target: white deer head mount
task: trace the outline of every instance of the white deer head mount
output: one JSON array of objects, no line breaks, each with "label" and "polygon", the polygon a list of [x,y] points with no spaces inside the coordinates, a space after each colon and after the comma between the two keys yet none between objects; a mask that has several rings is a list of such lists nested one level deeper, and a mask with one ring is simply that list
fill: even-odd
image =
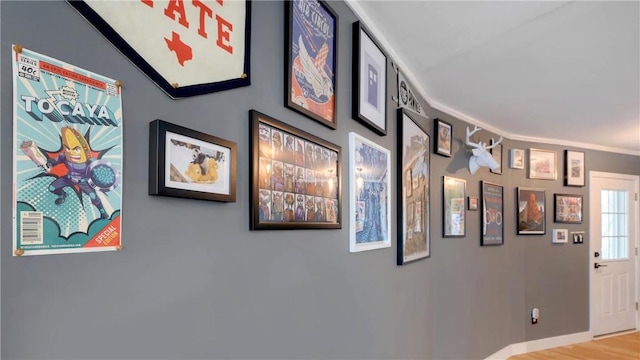
[{"label": "white deer head mount", "polygon": [[492,143],[490,147],[484,142],[474,143],[470,141],[470,136],[482,129],[476,125],[473,131],[469,132],[469,127],[466,128],[466,138],[465,145],[472,147],[472,155],[469,160],[469,171],[474,175],[481,166],[489,167],[490,169],[494,170],[500,167],[500,165],[492,156],[488,151],[503,141],[502,135],[496,143],[492,137]]}]

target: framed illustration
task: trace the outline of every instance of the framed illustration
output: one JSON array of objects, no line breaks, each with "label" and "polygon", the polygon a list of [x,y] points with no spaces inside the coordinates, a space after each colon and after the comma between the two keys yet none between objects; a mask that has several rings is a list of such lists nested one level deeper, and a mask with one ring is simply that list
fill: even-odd
[{"label": "framed illustration", "polygon": [[503,186],[483,181],[481,181],[482,211],[482,229],[481,246],[488,246],[503,245],[504,241],[503,204]]},{"label": "framed illustration", "polygon": [[465,237],[465,200],[466,182],[465,180],[444,176],[443,187],[443,237]]},{"label": "framed illustration", "polygon": [[398,174],[402,174],[403,181],[399,182],[397,191],[398,199],[397,218],[398,229],[397,264],[402,265],[415,260],[430,257],[430,199],[429,195],[430,183],[430,138],[422,124],[428,120],[418,121],[419,117],[405,110],[398,109],[398,149],[397,154]]},{"label": "framed illustration", "polygon": [[438,119],[434,120],[435,127],[434,132],[436,135],[434,150],[437,154],[449,157],[452,156],[452,125],[445,121]]},{"label": "framed illustration", "polygon": [[478,209],[478,202],[479,204],[478,197],[476,196],[469,196],[468,199],[468,210],[473,211],[477,211]]},{"label": "framed illustration", "polygon": [[555,180],[557,177],[557,155],[555,151],[530,148],[529,151],[529,178],[534,179],[538,179]]},{"label": "framed illustration", "polygon": [[568,229],[553,229],[552,238],[552,243],[568,243]]},{"label": "framed illustration", "polygon": [[371,129],[380,135],[387,135],[386,109],[386,99],[387,57],[370,32],[359,20],[353,24],[353,34],[352,93],[352,117]]},{"label": "framed illustration", "polygon": [[[490,149],[491,154],[494,159],[499,165],[499,167],[495,169],[490,169],[490,172],[493,173],[501,175],[502,173],[502,168],[503,164],[502,157],[502,145],[500,142]],[[491,141],[491,145],[494,145],[495,143],[494,139],[492,137]]]},{"label": "framed illustration", "polygon": [[546,209],[545,204],[545,189],[537,188],[533,188],[517,187],[517,198],[518,210],[517,217],[518,221],[517,230],[518,235],[528,235],[545,234],[546,226],[545,213]]},{"label": "framed illustration", "polygon": [[513,169],[524,169],[525,155],[525,154],[524,150],[520,149],[510,149],[509,163],[509,167]]},{"label": "framed illustration", "polygon": [[[349,156],[350,214],[350,252],[357,252],[390,247],[391,243],[390,237],[391,215],[390,198],[391,194],[390,171],[390,151],[371,141],[351,131],[349,135]],[[413,209],[413,214],[407,214],[413,217],[413,232],[419,232],[426,231],[424,220],[425,213],[422,208],[422,203],[417,201]],[[412,185],[413,194],[417,193],[417,186]]]},{"label": "framed illustration", "polygon": [[554,222],[559,223],[571,223],[578,224],[582,223],[583,215],[583,195],[558,194],[554,194]]},{"label": "framed illustration", "polygon": [[306,116],[332,129],[337,129],[336,102],[337,45],[338,17],[326,1],[310,0],[304,1],[285,1],[286,26],[285,47],[285,106]]},{"label": "framed illustration", "polygon": [[250,163],[249,172],[251,181],[250,192],[250,230],[305,229],[338,229],[342,227],[341,196],[341,147],[279,121],[257,111],[250,109]]},{"label": "framed illustration", "polygon": [[228,202],[235,202],[236,196],[236,167],[237,147],[236,143],[170,123],[162,120],[155,120],[150,123],[149,156],[149,195],[156,195]]},{"label": "framed illustration", "polygon": [[[215,92],[250,85],[250,48],[251,0],[204,2],[194,2],[192,6],[184,6],[181,1],[167,1],[161,2],[141,1],[131,2],[90,0],[86,1],[66,1],[110,41],[115,47],[173,99]],[[205,13],[208,17],[205,27]]]},{"label": "framed illustration", "polygon": [[564,174],[565,186],[570,186],[581,187],[585,186],[585,153],[578,151],[565,150],[565,172]]}]

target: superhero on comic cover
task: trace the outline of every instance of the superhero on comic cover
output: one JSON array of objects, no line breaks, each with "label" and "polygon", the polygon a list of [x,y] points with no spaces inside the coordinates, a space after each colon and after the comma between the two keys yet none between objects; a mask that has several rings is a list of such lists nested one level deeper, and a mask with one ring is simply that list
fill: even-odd
[{"label": "superhero on comic cover", "polygon": [[121,229],[122,113],[120,90],[113,80],[31,51],[14,46],[13,56],[14,102],[14,256],[113,250],[121,247]]}]

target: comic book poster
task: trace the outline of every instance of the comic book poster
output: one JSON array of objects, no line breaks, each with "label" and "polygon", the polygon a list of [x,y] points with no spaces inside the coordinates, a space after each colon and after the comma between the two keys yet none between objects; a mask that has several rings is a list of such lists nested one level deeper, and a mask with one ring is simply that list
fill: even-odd
[{"label": "comic book poster", "polygon": [[14,45],[12,54],[13,74],[13,160],[13,244],[14,256],[117,250],[121,247],[122,153],[122,110],[120,89],[114,80]]}]

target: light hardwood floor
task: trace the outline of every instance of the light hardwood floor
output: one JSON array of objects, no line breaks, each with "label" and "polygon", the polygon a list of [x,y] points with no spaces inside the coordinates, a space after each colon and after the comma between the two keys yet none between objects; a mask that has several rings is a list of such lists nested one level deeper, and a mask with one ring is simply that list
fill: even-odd
[{"label": "light hardwood floor", "polygon": [[593,341],[561,347],[519,355],[511,357],[507,360],[636,360],[640,359],[640,332],[599,339]]}]

